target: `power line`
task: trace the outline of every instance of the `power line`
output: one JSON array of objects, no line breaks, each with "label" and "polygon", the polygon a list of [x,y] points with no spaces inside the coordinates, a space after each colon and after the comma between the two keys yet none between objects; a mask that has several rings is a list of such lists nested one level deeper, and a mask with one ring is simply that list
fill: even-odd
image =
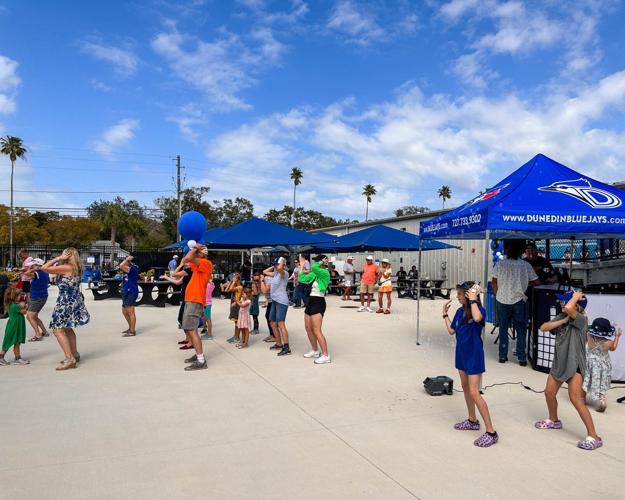
[{"label": "power line", "polygon": [[[13,192],[24,193],[37,193],[60,194],[125,194],[148,193],[168,193],[172,190],[149,190],[127,191],[59,191],[37,190],[13,190]],[[0,192],[8,192],[11,190],[3,189]]]}]

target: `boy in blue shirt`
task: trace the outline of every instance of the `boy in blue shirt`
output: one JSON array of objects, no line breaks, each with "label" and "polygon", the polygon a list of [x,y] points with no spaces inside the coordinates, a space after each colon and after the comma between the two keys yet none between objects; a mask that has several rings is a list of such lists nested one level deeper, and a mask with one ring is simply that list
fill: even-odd
[{"label": "boy in blue shirt", "polygon": [[128,329],[123,332],[122,337],[132,337],[136,335],[136,319],[135,308],[138,295],[138,284],[139,270],[138,266],[133,263],[133,256],[128,256],[120,265],[120,269],[124,272],[124,276],[122,286],[122,313],[128,324]]}]

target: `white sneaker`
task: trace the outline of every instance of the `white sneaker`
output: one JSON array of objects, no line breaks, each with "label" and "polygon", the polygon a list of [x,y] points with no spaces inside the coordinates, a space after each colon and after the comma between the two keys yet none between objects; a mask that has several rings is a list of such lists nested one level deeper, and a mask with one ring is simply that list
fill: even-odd
[{"label": "white sneaker", "polygon": [[330,363],[331,361],[331,359],[329,355],[328,356],[324,355],[322,355],[315,359],[314,362],[316,364],[323,364]]},{"label": "white sneaker", "polygon": [[364,306],[360,306],[357,310],[357,312],[361,312],[365,311],[365,307]]},{"label": "white sneaker", "polygon": [[321,354],[319,350],[316,351],[310,350],[304,354],[303,357],[306,358],[319,358]]},{"label": "white sneaker", "polygon": [[370,307],[368,307],[366,308],[367,312],[373,313],[375,311]]}]

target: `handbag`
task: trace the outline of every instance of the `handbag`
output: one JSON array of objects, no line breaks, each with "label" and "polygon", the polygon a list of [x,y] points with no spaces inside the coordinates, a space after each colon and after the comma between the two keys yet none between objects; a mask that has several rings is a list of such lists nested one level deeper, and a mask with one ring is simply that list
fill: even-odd
[{"label": "handbag", "polygon": [[305,283],[299,283],[302,285],[303,289],[303,296],[305,297],[309,297],[312,291],[312,286],[313,284],[316,280],[316,275],[313,280],[309,283],[303,284]]}]

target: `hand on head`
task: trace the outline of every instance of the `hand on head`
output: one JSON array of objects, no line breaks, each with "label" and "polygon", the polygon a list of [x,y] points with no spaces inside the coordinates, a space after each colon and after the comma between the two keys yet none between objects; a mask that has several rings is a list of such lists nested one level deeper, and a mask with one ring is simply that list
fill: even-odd
[{"label": "hand on head", "polygon": [[449,301],[444,304],[443,307],[443,314],[446,315],[447,315],[451,306],[452,302],[450,299]]}]

